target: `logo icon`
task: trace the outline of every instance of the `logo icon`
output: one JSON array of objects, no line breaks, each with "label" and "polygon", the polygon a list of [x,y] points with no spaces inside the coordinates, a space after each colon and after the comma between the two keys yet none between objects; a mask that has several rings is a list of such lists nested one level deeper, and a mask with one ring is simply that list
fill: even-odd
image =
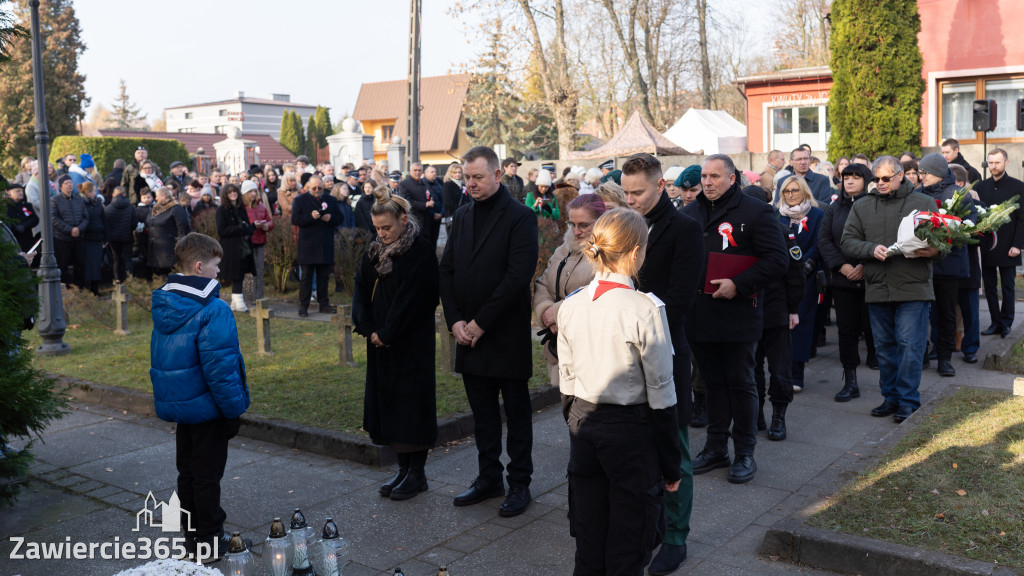
[{"label": "logo icon", "polygon": [[[167,502],[158,501],[150,490],[145,500],[144,507],[136,515],[137,523],[133,531],[140,531],[143,524],[155,528],[159,528],[164,532],[180,532],[182,528],[182,519],[184,514],[188,531],[192,531],[191,514],[188,510],[182,510],[179,498],[175,491],[171,495]],[[157,520],[158,510],[161,518]],[[150,505],[152,500],[152,508]]]}]

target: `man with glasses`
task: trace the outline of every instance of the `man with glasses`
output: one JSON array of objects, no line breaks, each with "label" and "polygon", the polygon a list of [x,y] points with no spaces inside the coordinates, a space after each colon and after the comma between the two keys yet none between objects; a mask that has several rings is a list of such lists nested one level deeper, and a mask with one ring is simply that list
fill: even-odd
[{"label": "man with glasses", "polygon": [[308,317],[308,308],[313,291],[312,286],[315,273],[319,308],[320,313],[332,314],[336,312],[336,307],[330,305],[328,294],[328,281],[334,261],[334,233],[336,225],[342,218],[335,198],[329,194],[323,194],[323,183],[320,177],[313,176],[308,179],[304,189],[307,193],[301,194],[293,200],[291,223],[299,228],[297,249],[300,268],[299,309],[299,317]]},{"label": "man with glasses", "polygon": [[416,220],[419,225],[419,235],[431,240],[435,211],[435,197],[428,189],[423,177],[424,170],[421,164],[417,162],[411,164],[408,177],[400,182],[398,188],[398,194],[410,202],[411,208],[411,214]]},{"label": "man with glasses", "polygon": [[853,205],[842,236],[841,245],[843,253],[864,263],[865,293],[880,371],[880,388],[885,401],[871,411],[872,416],[883,417],[891,415],[896,423],[901,423],[920,407],[919,388],[928,333],[930,303],[935,300],[932,282],[932,260],[940,253],[930,246],[908,255],[887,256],[888,247],[895,243],[900,222],[914,210],[933,211],[936,203],[926,195],[914,191],[911,183],[905,179],[901,163],[894,156],[883,156],[875,160],[872,171],[876,188],[868,192],[867,196]]},{"label": "man with glasses", "polygon": [[[803,178],[810,189],[816,201],[827,205],[831,203],[832,188],[828,177],[814,172],[810,169],[811,158],[810,153],[806,148],[801,147],[793,150],[789,157],[794,174]],[[780,179],[779,184],[776,188],[773,204],[777,204],[781,196],[780,188],[784,179]]]}]

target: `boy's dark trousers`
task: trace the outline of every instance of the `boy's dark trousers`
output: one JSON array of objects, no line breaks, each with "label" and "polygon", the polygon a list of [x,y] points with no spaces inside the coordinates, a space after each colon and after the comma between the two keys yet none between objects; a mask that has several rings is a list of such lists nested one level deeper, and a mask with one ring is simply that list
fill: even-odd
[{"label": "boy's dark trousers", "polygon": [[[755,355],[755,365],[754,374],[758,389],[759,403],[762,407],[765,403],[766,393],[771,403],[791,404],[793,397],[793,386],[791,377],[792,361],[792,353],[791,336],[788,325],[763,329],[763,337],[758,343]],[[767,386],[763,367],[765,358],[768,362],[769,374]]]},{"label": "boy's dark trousers", "polygon": [[[198,424],[178,424],[176,434],[176,463],[178,472],[177,491],[182,510],[181,525],[187,536],[203,542],[211,542],[222,534],[226,514],[220,505],[220,483],[226,466],[228,442],[239,430],[239,419],[219,418]],[[184,511],[190,512],[191,518],[186,515]],[[192,530],[188,530],[190,521]]]}]

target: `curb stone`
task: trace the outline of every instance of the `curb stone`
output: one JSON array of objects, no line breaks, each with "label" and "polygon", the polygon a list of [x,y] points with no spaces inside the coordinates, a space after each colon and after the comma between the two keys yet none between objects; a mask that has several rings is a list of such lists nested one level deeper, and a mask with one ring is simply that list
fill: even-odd
[{"label": "curb stone", "polygon": [[[289,448],[295,448],[321,455],[348,460],[374,466],[387,466],[396,463],[395,453],[385,446],[373,444],[368,437],[299,424],[291,421],[246,414],[241,417],[240,435],[246,437]],[[152,393],[100,384],[80,379],[51,374],[59,387],[66,388],[65,393],[75,399],[145,416],[156,416]],[[469,437],[473,434],[474,420],[471,412],[467,411],[438,421],[438,438],[434,446],[439,446]],[[557,387],[548,385],[531,391],[531,408],[535,411],[560,402],[560,393]]]}]

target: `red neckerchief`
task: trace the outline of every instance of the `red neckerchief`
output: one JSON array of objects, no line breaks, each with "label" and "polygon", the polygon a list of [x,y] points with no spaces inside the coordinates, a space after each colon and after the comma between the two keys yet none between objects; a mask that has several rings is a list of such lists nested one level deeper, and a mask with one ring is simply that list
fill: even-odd
[{"label": "red neckerchief", "polygon": [[596,289],[592,300],[596,300],[602,295],[612,289],[621,288],[632,290],[633,288],[627,285],[611,281],[599,280],[597,289]]}]

